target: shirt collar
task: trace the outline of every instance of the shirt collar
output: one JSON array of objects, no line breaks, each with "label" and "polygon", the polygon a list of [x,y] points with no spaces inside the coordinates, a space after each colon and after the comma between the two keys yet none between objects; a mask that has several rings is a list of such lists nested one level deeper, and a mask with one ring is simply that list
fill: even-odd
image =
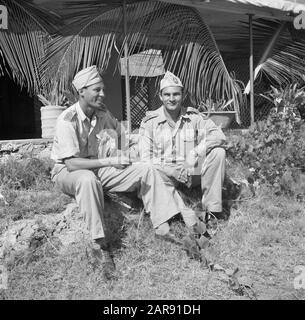
[{"label": "shirt collar", "polygon": [[[76,110],[78,115],[82,122],[83,122],[87,119],[88,119],[90,123],[90,120],[84,113],[80,106],[79,102],[77,102],[76,106]],[[105,115],[106,111],[99,110],[95,110],[97,111],[94,111],[92,118],[97,117],[103,117]]]},{"label": "shirt collar", "polygon": [[167,120],[166,115],[165,117],[164,106],[163,106],[156,111],[158,115],[158,123],[166,122]]},{"label": "shirt collar", "polygon": [[87,119],[89,120],[88,118],[84,113],[80,106],[79,102],[77,102],[76,107],[76,111],[81,121],[83,122]]},{"label": "shirt collar", "polygon": [[[164,110],[165,107],[162,104],[162,107],[155,111],[158,115],[158,123],[161,123],[167,121],[167,119]],[[181,110],[181,113],[179,118],[190,119],[190,115],[186,112],[188,111],[186,107],[185,109],[184,106]]]}]

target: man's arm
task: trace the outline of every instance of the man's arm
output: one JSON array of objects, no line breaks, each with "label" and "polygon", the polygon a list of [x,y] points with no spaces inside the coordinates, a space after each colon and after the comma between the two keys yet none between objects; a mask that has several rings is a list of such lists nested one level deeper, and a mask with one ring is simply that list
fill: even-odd
[{"label": "man's arm", "polygon": [[97,159],[75,158],[73,157],[65,159],[64,162],[67,168],[70,173],[72,171],[86,169],[95,169],[104,167],[111,166],[118,168],[123,168],[130,164],[130,162],[128,158],[124,156],[121,156],[117,157],[112,157],[101,159]]},{"label": "man's arm", "polygon": [[213,148],[218,147],[224,146],[225,142],[226,142],[226,138],[220,127],[216,126],[212,120],[208,119],[203,119],[200,115],[200,118],[197,124],[198,136],[198,145],[194,149],[190,151],[185,160],[185,168],[193,168],[197,163],[199,157],[205,157]]},{"label": "man's arm", "polygon": [[223,132],[220,127],[216,126],[214,122],[213,121],[209,119],[204,119],[202,117],[198,123],[198,145],[194,149],[197,154],[202,157],[205,157],[213,148],[218,147],[224,146],[226,142],[226,138]]},{"label": "man's arm", "polygon": [[54,160],[60,160],[64,162],[68,170],[72,171],[84,169],[94,169],[109,166],[113,166],[119,168],[124,167],[129,164],[128,158],[123,156],[116,157],[112,157],[101,159],[96,158],[96,159],[83,158],[79,157],[80,153],[78,139],[75,129],[71,121],[67,121],[60,119],[57,123],[56,128],[56,132],[54,140],[53,149],[55,156]]}]

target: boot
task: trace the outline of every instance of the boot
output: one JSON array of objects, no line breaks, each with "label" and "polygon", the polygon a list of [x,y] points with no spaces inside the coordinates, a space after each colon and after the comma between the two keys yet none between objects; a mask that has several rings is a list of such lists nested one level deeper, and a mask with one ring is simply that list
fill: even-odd
[{"label": "boot", "polygon": [[96,245],[93,249],[93,255],[95,258],[98,264],[102,267],[102,271],[105,279],[108,280],[112,280],[116,279],[115,272],[115,264],[113,260],[113,258],[109,245],[103,241],[97,241],[95,242],[98,244],[98,248]]}]

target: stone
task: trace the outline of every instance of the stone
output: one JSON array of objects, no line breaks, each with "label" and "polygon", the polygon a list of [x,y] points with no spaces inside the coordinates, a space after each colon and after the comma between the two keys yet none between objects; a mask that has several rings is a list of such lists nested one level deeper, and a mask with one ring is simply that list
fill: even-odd
[{"label": "stone", "polygon": [[33,219],[25,219],[21,221],[15,221],[10,224],[7,231],[2,234],[0,238],[0,256],[4,257],[9,256],[12,252],[16,253],[26,251],[26,250],[36,248],[41,238],[46,237],[53,238],[51,237],[56,237],[62,245],[60,249],[64,250],[69,244],[74,243],[84,238],[89,238],[82,215],[79,211],[76,203],[72,201],[62,213],[51,215],[38,215]]}]

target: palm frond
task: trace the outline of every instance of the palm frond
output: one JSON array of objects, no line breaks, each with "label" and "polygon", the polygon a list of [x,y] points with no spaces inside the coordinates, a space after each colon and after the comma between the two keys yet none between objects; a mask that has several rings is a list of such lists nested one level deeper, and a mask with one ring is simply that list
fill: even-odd
[{"label": "palm frond", "polygon": [[[129,54],[137,53],[144,50],[153,49],[162,50],[167,69],[175,73],[181,78],[190,94],[193,103],[197,104],[209,97],[222,100],[234,99],[235,110],[239,111],[242,95],[240,87],[228,72],[209,27],[205,24],[198,12],[193,8],[154,1],[135,2],[127,6],[127,34],[124,38],[123,29],[123,13],[121,7],[110,7],[110,11],[98,4],[92,10],[91,3],[87,9],[92,13],[75,20],[75,15],[71,16],[73,22],[63,29],[60,36],[50,42],[47,57],[43,66],[43,73],[48,76],[43,80],[46,84],[49,78],[53,79],[52,88],[59,92],[70,89],[71,78],[79,69],[96,63],[101,69],[105,69],[109,60],[112,47],[115,42],[122,48],[119,56],[123,57],[123,51],[125,40],[128,44]],[[85,10],[84,3],[80,3],[81,7]],[[76,10],[77,2],[74,7]]]},{"label": "palm frond", "polygon": [[26,87],[29,93],[39,92],[40,84],[40,77],[38,69],[39,64],[45,52],[45,46],[50,35],[55,30],[55,26],[58,25],[58,20],[47,12],[38,8],[30,2],[23,0],[3,0],[2,3],[7,7],[9,20],[8,30],[0,30],[0,47],[2,67],[0,70],[1,74],[6,73],[12,76],[21,87]]},{"label": "palm frond", "polygon": [[[164,55],[166,67],[177,74],[183,81],[193,103],[198,106],[201,101],[209,97],[217,100],[233,98],[236,112],[239,116],[239,106],[242,100],[241,90],[238,84],[230,75],[227,69],[219,51],[215,40],[208,26],[205,24],[197,10],[189,7],[167,4],[155,3],[147,4],[144,3],[131,5],[128,20],[133,22],[129,28],[128,35],[125,40],[128,44],[131,54],[138,46],[142,48],[149,48],[153,47],[162,50]],[[139,13],[137,15],[134,6],[138,9]]]},{"label": "palm frond", "polygon": [[[97,11],[99,14],[118,8],[118,9],[122,8],[123,4],[123,0],[80,0],[78,1],[65,1],[64,6],[61,10],[60,13],[64,20],[69,24],[76,20],[80,21],[80,20],[89,16],[96,15]],[[139,2],[152,1],[150,0],[126,0],[127,5]]]},{"label": "palm frond", "polygon": [[[253,23],[254,45],[257,64],[256,69],[256,78],[263,73],[272,83],[275,83],[280,86],[284,86],[294,81],[298,82],[302,81],[302,76],[304,72],[305,64],[305,38],[294,39],[289,32],[288,25],[278,21],[271,21],[263,19],[259,19]],[[276,40],[270,48],[270,43],[276,35]],[[260,54],[268,52],[268,54]]]},{"label": "palm frond", "polygon": [[48,44],[46,56],[41,65],[42,85],[50,96],[50,100],[54,100],[62,92],[67,91],[72,92],[71,82],[72,78],[77,71],[90,65],[96,64],[102,73],[107,67],[115,38],[115,34],[117,22],[121,19],[122,13],[118,10],[110,10],[102,13],[97,12],[93,15],[83,17],[80,21],[76,21],[68,26],[60,30],[58,35],[52,39]]}]

